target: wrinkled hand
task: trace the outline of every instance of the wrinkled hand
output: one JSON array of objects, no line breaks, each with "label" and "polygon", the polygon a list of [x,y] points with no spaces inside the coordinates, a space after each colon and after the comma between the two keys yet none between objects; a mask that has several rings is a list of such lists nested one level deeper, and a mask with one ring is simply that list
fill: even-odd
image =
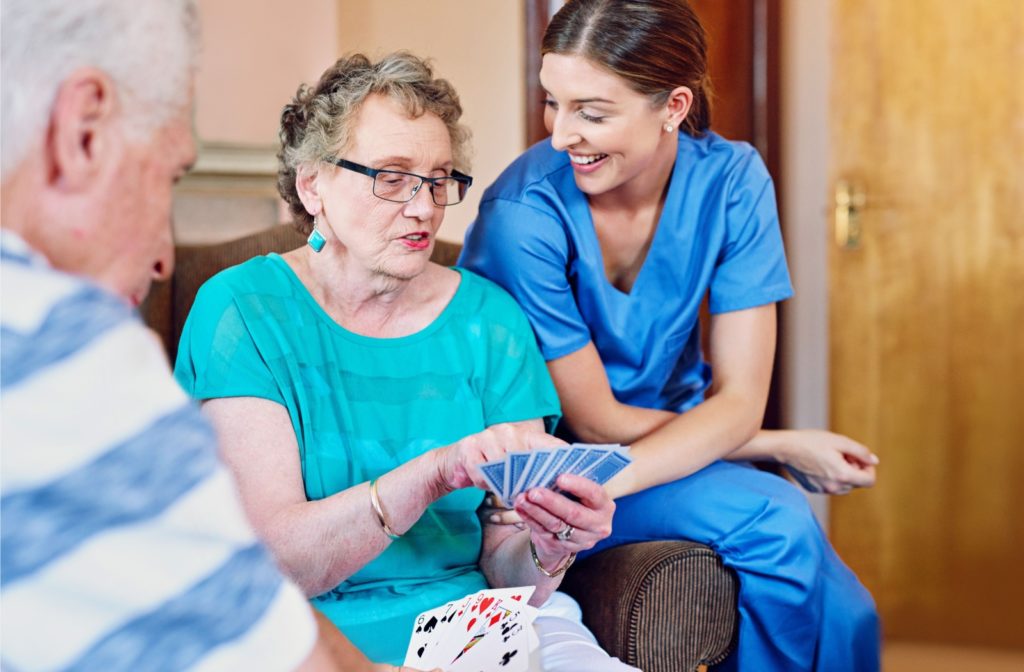
[{"label": "wrinkled hand", "polygon": [[[610,534],[615,505],[602,486],[575,474],[561,474],[556,483],[561,490],[578,498],[578,503],[560,493],[546,488],[534,488],[518,495],[514,503],[515,510],[529,529],[538,557],[547,569],[553,570],[565,560],[569,554],[589,549]],[[555,535],[564,530],[569,524],[574,528],[570,537],[562,540]]]},{"label": "wrinkled hand", "polygon": [[878,458],[865,446],[845,436],[822,430],[787,430],[779,433],[784,446],[781,451],[783,465],[800,485],[811,493],[845,494],[858,487],[870,487],[875,483]]},{"label": "wrinkled hand", "polygon": [[564,441],[545,433],[539,424],[534,422],[504,423],[492,426],[481,432],[468,436],[457,442],[437,449],[438,476],[443,487],[449,491],[474,486],[485,490],[489,487],[479,470],[479,464],[500,459],[508,452],[533,450],[538,448],[565,445]]}]

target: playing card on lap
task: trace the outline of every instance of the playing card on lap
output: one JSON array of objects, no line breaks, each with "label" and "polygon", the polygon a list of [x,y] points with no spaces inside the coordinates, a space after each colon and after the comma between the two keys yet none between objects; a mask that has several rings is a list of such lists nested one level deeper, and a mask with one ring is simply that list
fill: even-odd
[{"label": "playing card on lap", "polygon": [[450,672],[474,672],[489,671],[524,672],[528,669],[531,646],[530,628],[536,612],[530,613],[531,608],[527,607],[509,615],[498,625],[485,633],[459,656],[446,670]]},{"label": "playing card on lap", "polygon": [[444,636],[447,627],[456,615],[461,601],[454,601],[422,613],[416,619],[405,659],[405,664],[416,669],[429,669],[433,667],[432,660],[438,643]]},{"label": "playing card on lap", "polygon": [[452,624],[450,629],[437,649],[440,659],[437,663],[443,665],[452,663],[478,642],[485,635],[511,613],[518,613],[527,602],[534,591],[534,586],[519,588],[488,589],[474,594],[463,612]]},{"label": "playing card on lap", "polygon": [[[418,669],[431,669],[437,666],[444,670],[477,669],[470,667],[454,667],[456,663],[486,643],[481,653],[474,653],[471,661],[490,659],[494,647],[522,650],[521,660],[528,659],[529,640],[511,642],[514,633],[530,625],[537,612],[526,604],[535,589],[532,585],[527,587],[484,590],[423,613],[416,620],[404,664]],[[507,665],[503,667],[490,666],[478,669],[526,669]],[[513,654],[506,659],[510,662],[518,654]],[[506,641],[499,644],[494,643],[504,637]],[[500,633],[491,638],[493,632]]]}]

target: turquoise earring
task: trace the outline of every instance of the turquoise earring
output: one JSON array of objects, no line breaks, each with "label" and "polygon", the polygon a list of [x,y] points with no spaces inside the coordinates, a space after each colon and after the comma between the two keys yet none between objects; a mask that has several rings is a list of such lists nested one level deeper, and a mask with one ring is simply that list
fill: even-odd
[{"label": "turquoise earring", "polygon": [[307,240],[307,244],[312,248],[315,253],[320,253],[326,243],[326,239],[318,229],[316,217],[314,220],[314,226]]}]

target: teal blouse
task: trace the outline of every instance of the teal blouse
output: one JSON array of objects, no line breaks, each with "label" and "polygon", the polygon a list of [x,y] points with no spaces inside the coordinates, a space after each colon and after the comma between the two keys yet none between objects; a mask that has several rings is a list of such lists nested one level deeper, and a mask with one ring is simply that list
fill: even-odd
[{"label": "teal blouse", "polygon": [[[422,454],[499,423],[544,418],[550,430],[559,415],[558,398],[526,318],[511,296],[491,282],[461,268],[458,291],[440,315],[422,331],[400,338],[372,338],[347,331],[328,316],[281,257],[271,253],[214,275],[201,289],[184,328],[175,367],[175,377],[194,398],[257,397],[277,402],[288,409],[296,437],[307,499],[317,500],[372,479]],[[402,660],[416,614],[487,586],[477,565],[483,536],[475,511],[484,496],[481,490],[467,487],[435,501],[411,529],[364,568],[312,602],[373,660],[398,664]]]}]

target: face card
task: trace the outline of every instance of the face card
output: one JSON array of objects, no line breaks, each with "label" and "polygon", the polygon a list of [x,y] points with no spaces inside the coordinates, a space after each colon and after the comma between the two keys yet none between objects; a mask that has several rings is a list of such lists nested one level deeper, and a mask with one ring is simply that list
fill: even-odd
[{"label": "face card", "polygon": [[471,596],[468,602],[446,632],[444,640],[435,647],[436,657],[431,660],[432,665],[444,667],[461,657],[469,650],[476,647],[488,632],[499,626],[507,619],[519,613],[527,603],[535,588],[531,586],[512,588],[482,590]]},{"label": "face card", "polygon": [[531,619],[524,609],[516,614],[504,620],[499,626],[492,629],[447,668],[451,672],[478,672],[482,671],[525,672],[529,667],[529,639],[527,633],[530,629]]},{"label": "face card", "polygon": [[613,450],[587,470],[580,475],[593,481],[600,485],[605,483],[631,463],[631,458],[620,452]]}]

